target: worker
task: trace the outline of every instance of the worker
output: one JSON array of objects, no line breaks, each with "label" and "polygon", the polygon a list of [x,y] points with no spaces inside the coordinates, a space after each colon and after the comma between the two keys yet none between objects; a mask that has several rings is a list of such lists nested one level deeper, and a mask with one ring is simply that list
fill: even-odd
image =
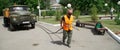
[{"label": "worker", "polygon": [[100,23],[102,22],[97,22],[95,26],[95,32],[96,30],[98,34],[100,34],[104,35],[105,34],[105,30],[106,30],[108,29],[104,28],[102,24]]},{"label": "worker", "polygon": [[[67,14],[65,15],[61,18],[60,25],[63,30],[63,44],[69,47],[72,47],[70,46],[72,35],[72,29],[73,31],[72,23],[74,19],[74,16],[72,15],[73,11],[73,9],[71,8],[67,10]],[[67,42],[64,41],[68,40],[67,41]],[[66,45],[66,43],[67,43],[67,44]]]},{"label": "worker", "polygon": [[110,10],[111,19],[113,19],[113,12],[116,10],[112,7]]},{"label": "worker", "polygon": [[4,17],[4,25],[7,26],[8,26],[9,22],[9,8],[7,8],[3,11]]},{"label": "worker", "polygon": [[77,20],[76,22],[76,26],[79,27],[80,27],[80,20]]}]

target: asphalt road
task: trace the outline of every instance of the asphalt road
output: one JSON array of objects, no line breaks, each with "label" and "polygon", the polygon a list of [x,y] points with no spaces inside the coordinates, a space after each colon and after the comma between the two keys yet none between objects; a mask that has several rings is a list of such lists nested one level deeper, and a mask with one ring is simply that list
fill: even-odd
[{"label": "asphalt road", "polygon": [[15,31],[12,32],[8,30],[9,29],[3,26],[3,21],[4,20],[0,19],[0,50],[120,50],[120,44],[119,44],[112,38],[106,33],[104,36],[100,35],[94,35],[91,28],[93,27],[80,28],[80,30],[76,29],[73,30],[72,42],[71,47],[72,48],[69,48],[63,45],[61,41],[62,41],[62,30],[55,34],[53,33],[60,28],[58,27],[60,26],[55,26],[39,22],[36,23],[36,28],[34,29],[22,29]]}]

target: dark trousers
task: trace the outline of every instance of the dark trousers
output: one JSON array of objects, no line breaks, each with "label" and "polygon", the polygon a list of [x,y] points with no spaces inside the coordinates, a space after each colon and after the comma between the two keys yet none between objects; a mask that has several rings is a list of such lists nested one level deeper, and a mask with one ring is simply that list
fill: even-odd
[{"label": "dark trousers", "polygon": [[63,42],[64,44],[67,39],[67,41],[68,46],[71,42],[72,34],[72,30],[69,31],[63,30]]},{"label": "dark trousers", "polygon": [[7,26],[9,25],[9,19],[5,17],[4,18],[4,25]]},{"label": "dark trousers", "polygon": [[113,12],[110,12],[111,18],[112,20],[113,18]]}]

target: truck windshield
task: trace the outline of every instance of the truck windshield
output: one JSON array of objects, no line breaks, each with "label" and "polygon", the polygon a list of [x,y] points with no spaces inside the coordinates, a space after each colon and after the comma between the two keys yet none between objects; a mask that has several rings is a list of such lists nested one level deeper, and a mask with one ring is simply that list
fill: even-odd
[{"label": "truck windshield", "polygon": [[10,11],[27,11],[29,8],[25,6],[14,6],[16,7],[12,7],[11,6]]}]

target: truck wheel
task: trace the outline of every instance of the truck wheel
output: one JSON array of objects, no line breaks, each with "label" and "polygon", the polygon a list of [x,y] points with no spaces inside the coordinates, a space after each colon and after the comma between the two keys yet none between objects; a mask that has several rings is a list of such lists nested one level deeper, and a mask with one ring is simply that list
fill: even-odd
[{"label": "truck wheel", "polygon": [[9,30],[11,31],[15,31],[15,27],[11,24],[10,23]]},{"label": "truck wheel", "polygon": [[35,23],[33,24],[31,24],[31,28],[35,28]]}]

